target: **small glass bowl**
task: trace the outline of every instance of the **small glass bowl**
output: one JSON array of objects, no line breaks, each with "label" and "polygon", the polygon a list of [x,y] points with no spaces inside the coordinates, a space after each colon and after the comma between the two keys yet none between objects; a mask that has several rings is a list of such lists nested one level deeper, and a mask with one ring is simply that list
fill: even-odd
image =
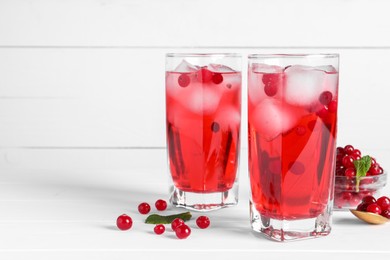
[{"label": "small glass bowl", "polygon": [[383,172],[382,174],[371,176],[362,177],[358,186],[356,183],[356,178],[354,177],[336,176],[335,179],[334,207],[334,210],[341,210],[356,209],[357,205],[359,205],[363,197],[370,195],[374,196],[376,198],[380,197],[382,188],[386,185],[387,176],[387,172]]}]

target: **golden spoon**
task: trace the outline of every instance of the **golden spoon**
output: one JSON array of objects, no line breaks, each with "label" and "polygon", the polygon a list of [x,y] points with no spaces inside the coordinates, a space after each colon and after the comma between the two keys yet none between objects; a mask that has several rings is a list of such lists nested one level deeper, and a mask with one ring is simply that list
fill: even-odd
[{"label": "golden spoon", "polygon": [[360,211],[350,209],[351,213],[355,215],[356,217],[365,222],[372,224],[383,224],[389,221],[389,219],[378,214],[367,212]]}]

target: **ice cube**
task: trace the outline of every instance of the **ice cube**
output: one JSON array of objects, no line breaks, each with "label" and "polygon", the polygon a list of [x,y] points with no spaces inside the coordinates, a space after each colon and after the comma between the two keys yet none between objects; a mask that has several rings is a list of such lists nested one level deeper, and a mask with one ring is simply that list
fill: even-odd
[{"label": "ice cube", "polygon": [[166,75],[166,84],[165,82],[166,90],[166,95],[169,96],[174,97],[177,95],[178,89],[177,84],[178,86],[177,79],[177,75],[175,75],[172,73],[168,72]]},{"label": "ice cube", "polygon": [[203,127],[201,123],[203,119],[202,115],[192,115],[190,116],[187,111],[188,110],[183,110],[181,106],[178,104],[174,106],[170,106],[168,110],[167,117],[168,122],[170,123],[177,128],[184,132],[190,133],[193,132],[202,132]]},{"label": "ice cube", "polygon": [[304,110],[284,103],[278,100],[270,99],[265,99],[259,104],[255,107],[250,116],[250,124],[258,131],[260,135],[268,141],[272,140],[281,134],[288,131],[293,128],[304,114]]},{"label": "ice cube", "polygon": [[199,114],[210,114],[216,111],[220,100],[220,95],[214,90],[210,88],[206,88],[196,87],[196,85],[192,85],[192,87],[188,89],[186,95],[186,99],[182,96],[178,101],[185,107],[190,110],[194,113]]},{"label": "ice cube", "polygon": [[197,66],[190,63],[183,59],[181,63],[175,68],[175,72],[180,72],[184,73],[186,72],[188,73],[197,71],[199,68]]},{"label": "ice cube", "polygon": [[327,65],[323,66],[317,66],[316,69],[325,72],[324,81],[323,91],[329,91],[334,95],[332,96],[336,96],[338,84],[338,73],[335,67],[334,67],[330,65]]},{"label": "ice cube", "polygon": [[282,67],[274,65],[270,65],[259,63],[253,63],[252,66],[252,71],[256,73],[261,73],[265,74],[272,73],[282,73],[283,71]]},{"label": "ice cube", "polygon": [[337,70],[331,65],[326,65],[322,66],[316,66],[315,69],[323,71],[327,73],[337,73]]},{"label": "ice cube", "polygon": [[263,90],[264,89],[264,85],[262,81],[261,80],[261,75],[259,74],[253,73],[249,73],[248,78],[248,98],[250,103],[254,105],[258,104],[261,100],[265,98],[265,94]]},{"label": "ice cube", "polygon": [[231,130],[232,131],[235,129],[239,129],[241,117],[239,108],[232,106],[227,106],[223,108],[218,110],[215,117],[215,120],[219,125],[222,130],[225,131]]},{"label": "ice cube", "polygon": [[285,71],[285,83],[284,96],[286,101],[290,104],[298,105],[303,106],[309,106],[315,103],[318,99],[323,90],[324,81],[325,77],[325,72],[321,70],[318,70],[312,67],[298,65],[294,65],[289,67]]},{"label": "ice cube", "polygon": [[208,69],[213,72],[227,73],[232,72],[236,72],[235,70],[225,65],[221,64],[209,64]]},{"label": "ice cube", "polygon": [[330,91],[333,95],[334,98],[337,94],[338,80],[338,73],[334,73],[332,74],[327,74],[325,75],[324,86],[324,91]]}]

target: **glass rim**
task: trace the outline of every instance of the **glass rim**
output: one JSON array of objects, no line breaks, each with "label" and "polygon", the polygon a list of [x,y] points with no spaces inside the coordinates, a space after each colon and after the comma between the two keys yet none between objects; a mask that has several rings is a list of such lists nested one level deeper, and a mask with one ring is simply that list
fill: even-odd
[{"label": "glass rim", "polygon": [[307,53],[309,54],[299,53],[273,54],[257,54],[253,53],[255,54],[250,54],[248,55],[248,59],[267,58],[339,58],[339,54],[337,53],[311,53],[313,54]]},{"label": "glass rim", "polygon": [[[368,175],[361,177],[363,179],[376,178],[380,179],[378,178],[386,178],[387,176],[387,171],[385,170],[383,170],[383,173],[376,175],[372,175],[366,176]],[[347,179],[351,178],[351,177],[343,176],[335,176],[335,178],[339,179],[343,178]],[[356,178],[354,177],[352,177],[352,178]]]},{"label": "glass rim", "polygon": [[239,53],[166,53],[166,57],[170,57],[174,58],[176,57],[180,58],[187,57],[218,57],[223,58],[227,57],[227,58],[231,57],[233,58],[235,57],[240,58],[243,56]]}]

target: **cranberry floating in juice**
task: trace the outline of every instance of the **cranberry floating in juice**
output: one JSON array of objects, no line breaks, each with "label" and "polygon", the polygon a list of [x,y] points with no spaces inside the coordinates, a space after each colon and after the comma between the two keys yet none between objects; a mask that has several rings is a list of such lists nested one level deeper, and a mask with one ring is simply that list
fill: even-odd
[{"label": "cranberry floating in juice", "polygon": [[241,74],[239,70],[240,56],[232,54],[167,54],[166,86],[166,126],[169,166],[172,182],[171,204],[196,210],[211,210],[237,204],[237,172],[239,152],[241,111]]},{"label": "cranberry floating in juice", "polygon": [[249,58],[248,81],[248,108],[249,170],[251,189],[251,219],[253,229],[261,232],[277,240],[287,240],[326,235],[330,232],[330,224],[331,206],[333,198],[334,166],[338,95],[338,55],[253,55]]}]

